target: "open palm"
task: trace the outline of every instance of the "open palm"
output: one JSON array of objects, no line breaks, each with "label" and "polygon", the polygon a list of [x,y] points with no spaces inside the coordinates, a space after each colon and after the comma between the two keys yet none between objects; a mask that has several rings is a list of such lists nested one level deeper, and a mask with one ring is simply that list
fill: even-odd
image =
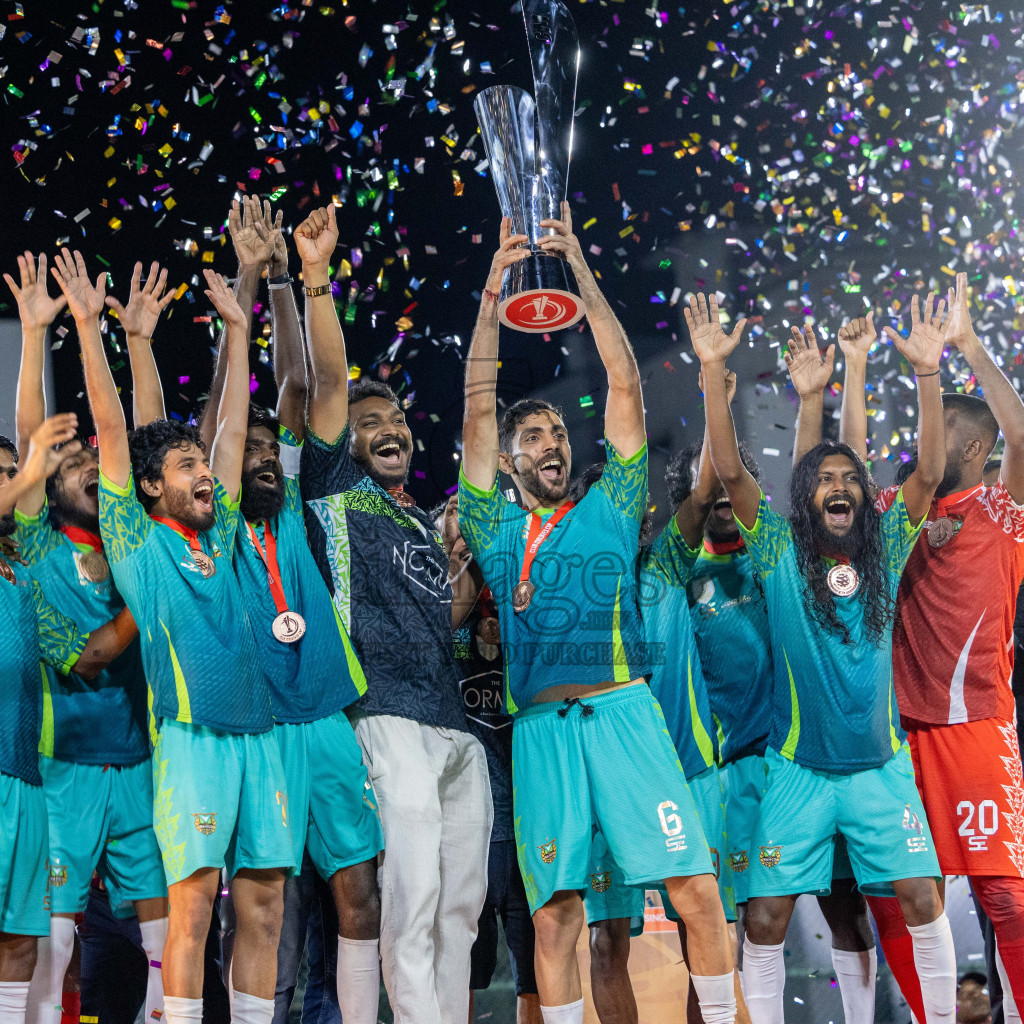
[{"label": "open palm", "polygon": [[736,325],[731,335],[725,333],[722,328],[718,303],[716,296],[712,295],[709,301],[702,292],[690,298],[688,308],[684,308],[684,315],[695,353],[702,363],[724,362],[740,342],[746,323],[746,318],[741,319]]},{"label": "open palm", "polygon": [[128,305],[123,307],[114,296],[107,296],[106,303],[117,315],[126,334],[136,337],[150,338],[154,333],[160,314],[174,297],[174,289],[165,290],[168,274],[166,268],[162,269],[155,260],[151,265],[146,282],[142,284],[141,279],[143,264],[137,261],[134,268]]},{"label": "open palm", "polygon": [[795,390],[801,398],[821,393],[829,383],[834,367],[835,345],[829,345],[824,354],[819,351],[817,340],[812,326],[809,322],[802,333],[796,326],[791,328],[791,337],[788,349],[784,357]]},{"label": "open palm", "polygon": [[911,332],[905,339],[891,327],[884,327],[885,333],[912,366],[917,374],[931,373],[939,369],[946,340],[945,321],[947,317],[948,304],[952,297],[935,302],[935,292],[928,292],[922,311],[919,296],[911,298]]},{"label": "open palm", "polygon": [[52,272],[67,300],[69,309],[77,322],[85,321],[98,316],[103,312],[105,304],[106,274],[100,272],[94,286],[88,277],[83,256],[78,250],[73,253],[65,247],[55,258],[55,265]]},{"label": "open palm", "polygon": [[233,201],[232,208],[228,216],[228,229],[241,268],[261,268],[269,262],[274,252],[274,241],[272,229],[266,225],[258,197],[245,196],[240,204],[237,200]]},{"label": "open palm", "polygon": [[59,293],[56,297],[49,296],[47,285],[47,260],[45,254],[39,254],[38,265],[32,252],[26,251],[17,259],[19,270],[19,281],[17,285],[11,276],[5,273],[4,278],[15,297],[23,327],[28,328],[44,328],[49,326],[67,303],[65,296]]}]

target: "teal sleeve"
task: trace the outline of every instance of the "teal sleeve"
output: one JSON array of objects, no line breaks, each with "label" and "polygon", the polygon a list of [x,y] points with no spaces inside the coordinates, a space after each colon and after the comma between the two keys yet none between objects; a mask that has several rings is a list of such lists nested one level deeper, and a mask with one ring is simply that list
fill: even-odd
[{"label": "teal sleeve", "polygon": [[791,528],[787,520],[773,510],[762,491],[756,520],[753,527],[748,530],[737,518],[736,522],[745,543],[755,569],[764,577],[772,572],[793,543]]},{"label": "teal sleeve", "polygon": [[42,509],[33,517],[16,510],[15,515],[16,527],[15,538],[21,556],[29,566],[37,565],[49,555],[64,546],[64,536],[53,528],[49,520],[47,504],[45,500]]},{"label": "teal sleeve", "polygon": [[901,487],[889,508],[882,514],[881,521],[882,536],[888,571],[896,577],[901,575],[924,524],[924,518],[916,527],[911,523],[904,501]]},{"label": "teal sleeve", "polygon": [[642,519],[648,503],[648,450],[646,442],[636,453],[628,458],[622,457],[606,438],[604,443],[606,462],[600,478],[592,488],[605,494],[615,509],[638,522]]},{"label": "teal sleeve", "polygon": [[131,475],[124,489],[115,485],[101,471],[98,498],[100,531],[106,557],[112,565],[120,562],[142,546],[153,527],[152,521],[139,501],[135,492],[134,482]]},{"label": "teal sleeve", "polygon": [[303,515],[303,506],[298,479],[293,477],[285,479],[285,492],[284,511],[297,516],[301,519]]},{"label": "teal sleeve", "polygon": [[459,480],[459,523],[462,534],[472,554],[479,559],[491,546],[498,535],[500,523],[505,509],[509,503],[499,491],[497,476],[491,490],[484,491],[471,483],[460,467]]},{"label": "teal sleeve", "polygon": [[279,459],[285,478],[297,478],[299,474],[303,445],[289,429],[280,424],[278,428],[279,454]]},{"label": "teal sleeve", "polygon": [[700,553],[700,548],[694,549],[689,548],[680,530],[674,514],[670,521],[651,545],[643,549],[641,557],[643,567],[670,585],[684,588],[690,579],[695,565]]},{"label": "teal sleeve", "polygon": [[215,479],[214,494],[214,506],[216,514],[216,523],[214,529],[217,533],[219,543],[222,551],[229,557],[233,549],[233,545],[242,519],[240,508],[240,497],[232,501],[219,479]]},{"label": "teal sleeve", "polygon": [[69,673],[77,662],[88,641],[88,634],[82,634],[74,622],[55,609],[45,598],[39,584],[33,579],[31,584],[37,619],[40,655],[41,659],[63,674]]}]

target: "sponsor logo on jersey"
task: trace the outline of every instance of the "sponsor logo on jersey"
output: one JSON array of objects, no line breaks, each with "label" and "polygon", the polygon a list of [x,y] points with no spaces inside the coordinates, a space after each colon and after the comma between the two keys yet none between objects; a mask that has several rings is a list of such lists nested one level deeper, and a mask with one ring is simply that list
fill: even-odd
[{"label": "sponsor logo on jersey", "polygon": [[611,882],[610,871],[604,871],[591,874],[591,887],[597,893],[604,893],[610,888]]},{"label": "sponsor logo on jersey", "polygon": [[748,869],[749,865],[749,858],[746,851],[742,851],[735,853],[731,852],[728,854],[731,868],[734,873],[742,873]]},{"label": "sponsor logo on jersey", "polygon": [[918,835],[922,835],[923,831],[923,825],[919,817],[916,812],[912,812],[909,802],[905,807],[902,820],[902,826],[904,830],[915,831]]},{"label": "sponsor logo on jersey", "polygon": [[548,864],[552,863],[555,859],[557,852],[556,840],[550,840],[550,841],[540,844],[538,848],[540,852],[543,863]]},{"label": "sponsor logo on jersey", "polygon": [[759,862],[766,868],[773,868],[780,862],[781,858],[782,846],[779,845],[775,846],[760,846]]},{"label": "sponsor logo on jersey", "polygon": [[193,813],[194,823],[196,829],[203,835],[209,835],[214,833],[217,827],[216,818],[216,812],[208,813]]}]

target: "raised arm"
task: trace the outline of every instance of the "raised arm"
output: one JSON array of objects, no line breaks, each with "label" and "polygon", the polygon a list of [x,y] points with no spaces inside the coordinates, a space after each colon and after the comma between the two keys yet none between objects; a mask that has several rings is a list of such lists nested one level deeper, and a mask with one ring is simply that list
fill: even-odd
[{"label": "raised arm", "polygon": [[869,313],[866,318],[857,318],[844,324],[838,332],[839,345],[844,357],[845,365],[840,427],[840,440],[852,448],[866,461],[868,452],[866,401],[866,375],[868,355],[876,340],[876,335],[873,323],[873,314]]},{"label": "raised arm", "polygon": [[496,417],[496,392],[498,357],[499,323],[497,313],[498,297],[505,268],[529,256],[529,250],[517,247],[528,241],[527,235],[511,235],[511,218],[502,218],[500,229],[500,244],[492,259],[465,365],[465,385],[462,471],[470,483],[483,490],[489,490],[494,484],[498,467],[498,429]]},{"label": "raised arm", "polygon": [[990,408],[1005,439],[1000,476],[1012,499],[1019,504],[1024,503],[1024,403],[973,329],[970,314],[966,273],[959,273],[956,279],[956,289],[952,304],[947,336],[947,342],[960,349],[980,385],[986,402]]},{"label": "raised arm", "polygon": [[81,450],[81,444],[75,437],[77,429],[77,417],[73,412],[53,416],[43,421],[32,434],[27,445],[27,454],[20,459],[17,476],[0,491],[0,518],[16,506],[27,515],[37,515],[44,503],[46,478],[58,468],[63,461]]},{"label": "raised arm", "polygon": [[599,288],[583,257],[579,241],[572,231],[572,220],[569,204],[563,201],[561,205],[562,220],[541,220],[540,226],[555,229],[555,234],[541,238],[538,243],[542,249],[560,254],[566,258],[573,271],[587,310],[587,316],[599,355],[606,371],[609,389],[605,412],[605,434],[616,450],[627,459],[639,451],[646,441],[645,421],[639,372],[632,348],[621,325]]},{"label": "raised arm", "polygon": [[152,347],[152,338],[161,313],[174,297],[174,289],[166,289],[168,272],[153,261],[145,285],[141,281],[143,264],[137,261],[134,267],[128,304],[124,307],[114,296],[107,296],[105,301],[118,318],[125,332],[132,374],[132,388],[134,423],[135,428],[166,417],[163,391]]},{"label": "raised arm", "polygon": [[[272,322],[274,372],[278,391],[277,413],[278,421],[300,441],[304,435],[307,395],[307,381],[305,355],[300,319],[288,273],[288,252],[282,229],[283,212],[278,211],[276,218],[272,217],[270,204],[264,202],[264,224],[270,228],[273,241],[273,252],[268,268],[268,282]],[[275,282],[280,277],[288,280]]]},{"label": "raised arm", "polygon": [[4,278],[17,302],[22,331],[22,355],[18,381],[16,413],[16,442],[19,453],[24,455],[31,436],[46,416],[43,377],[46,331],[68,302],[62,293],[53,298],[48,295],[46,268],[48,263],[44,254],[39,254],[38,263],[30,251],[18,257],[19,283],[15,283],[11,275],[5,273]]},{"label": "raised arm", "polygon": [[[721,485],[715,472],[711,457],[709,435],[706,421],[695,485],[676,511],[676,524],[685,542],[690,549],[695,549],[700,545],[705,524],[719,494]],[[736,374],[725,369],[727,399],[731,407],[736,391]],[[701,391],[705,391],[704,375],[702,370],[698,381]],[[683,467],[684,471],[689,472],[689,467]]]},{"label": "raised arm", "polygon": [[807,322],[803,333],[796,326],[792,327],[788,349],[784,356],[787,368],[800,402],[796,424],[796,434],[793,453],[793,467],[797,465],[804,455],[821,442],[824,401],[823,395],[833,371],[835,346],[831,345],[821,354],[812,324]]},{"label": "raised arm", "polygon": [[239,497],[250,401],[248,356],[249,340],[246,317],[234,294],[220,275],[205,269],[204,273],[208,288],[204,291],[223,319],[227,346],[225,379],[218,410],[216,435],[211,456],[211,468],[232,501]]},{"label": "raised arm", "polygon": [[[246,318],[246,336],[250,338],[252,312],[257,298],[259,282],[265,267],[272,256],[274,243],[270,231],[265,227],[258,197],[245,196],[241,202],[234,200],[228,216],[228,229],[239,263],[234,285],[235,296]],[[222,331],[218,341],[210,392],[200,420],[200,433],[208,451],[212,449],[217,429],[218,412],[227,369],[225,332]]]},{"label": "raised arm", "polygon": [[330,260],[338,241],[336,210],[333,204],[313,211],[295,230],[293,237],[301,261],[305,296],[305,328],[310,362],[309,399],[309,425],[316,435],[328,444],[334,444],[345,429],[348,421],[348,365],[344,337],[331,291]]},{"label": "raised arm", "polygon": [[885,333],[912,366],[916,377],[919,409],[917,467],[901,488],[910,521],[916,525],[927,515],[936,489],[943,478],[946,460],[944,428],[939,373],[948,325],[947,308],[954,303],[951,289],[946,301],[935,302],[934,293],[929,292],[921,312],[919,296],[911,299],[912,330],[905,339],[890,327],[884,327]]},{"label": "raised arm", "polygon": [[87,394],[98,439],[100,469],[117,488],[126,486],[130,477],[131,463],[123,408],[105,354],[99,329],[99,317],[105,306],[106,274],[99,274],[94,287],[87,276],[84,260],[80,252],[71,253],[66,247],[55,259],[53,274],[66,298],[75,321],[81,349]]},{"label": "raised arm", "polygon": [[712,294],[709,304],[703,293],[691,297],[684,315],[695,353],[701,361],[705,382],[705,411],[711,458],[717,475],[727,492],[736,517],[745,527],[752,528],[756,522],[760,500],[760,487],[742,463],[728,399],[725,364],[728,357],[740,342],[746,323],[745,317],[737,323],[731,335],[726,335],[722,329],[717,298]]}]

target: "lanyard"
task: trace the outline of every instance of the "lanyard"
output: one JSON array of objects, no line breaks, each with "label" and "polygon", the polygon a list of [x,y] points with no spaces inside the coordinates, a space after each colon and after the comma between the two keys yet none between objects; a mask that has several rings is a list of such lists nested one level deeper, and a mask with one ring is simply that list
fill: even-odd
[{"label": "lanyard", "polygon": [[531,513],[531,519],[522,568],[519,579],[519,583],[528,582],[533,561],[540,548],[547,539],[556,525],[574,506],[574,502],[566,501],[553,513],[545,525],[540,515],[535,512]]},{"label": "lanyard", "polygon": [[937,517],[941,518],[946,516],[951,508],[973,496],[981,490],[984,485],[979,483],[976,487],[937,499]]},{"label": "lanyard", "polygon": [[741,538],[733,541],[725,542],[715,542],[711,541],[705,537],[703,541],[703,545],[706,552],[710,554],[721,555],[730,554],[745,548],[745,541]]},{"label": "lanyard", "polygon": [[174,531],[186,541],[191,551],[196,552],[201,552],[202,550],[198,537],[198,532],[168,517],[152,515],[151,519],[168,527]]},{"label": "lanyard", "polygon": [[83,528],[71,525],[60,526],[60,531],[64,533],[77,547],[86,547],[96,552],[102,552],[103,548],[101,537],[97,534]]},{"label": "lanyard", "polygon": [[267,579],[276,609],[279,614],[288,610],[288,606],[280,576],[280,570],[277,555],[277,544],[269,522],[265,522],[265,549],[260,543],[258,536],[252,524],[246,521],[250,539],[260,556],[267,570]]}]

